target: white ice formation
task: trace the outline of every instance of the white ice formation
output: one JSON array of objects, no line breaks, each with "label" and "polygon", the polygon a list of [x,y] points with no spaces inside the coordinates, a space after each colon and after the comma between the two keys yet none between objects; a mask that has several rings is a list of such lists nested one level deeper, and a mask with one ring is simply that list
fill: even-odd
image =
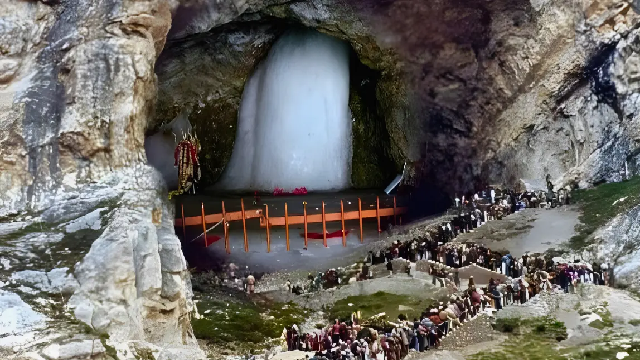
[{"label": "white ice formation", "polygon": [[312,30],[297,30],[287,32],[273,46],[268,56],[256,69],[245,86],[238,118],[238,128],[232,156],[217,187],[226,190],[271,190],[275,188],[292,189],[303,186],[310,190],[336,190],[350,187],[351,172],[351,118],[348,106],[349,92],[349,48],[348,43]]}]

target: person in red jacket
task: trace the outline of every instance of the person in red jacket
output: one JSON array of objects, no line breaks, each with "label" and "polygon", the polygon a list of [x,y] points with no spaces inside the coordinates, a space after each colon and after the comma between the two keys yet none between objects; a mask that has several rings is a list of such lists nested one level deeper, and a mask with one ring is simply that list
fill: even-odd
[{"label": "person in red jacket", "polygon": [[335,319],[335,322],[333,326],[332,325],[331,339],[333,344],[335,344],[339,343],[340,337],[340,324],[338,319]]}]

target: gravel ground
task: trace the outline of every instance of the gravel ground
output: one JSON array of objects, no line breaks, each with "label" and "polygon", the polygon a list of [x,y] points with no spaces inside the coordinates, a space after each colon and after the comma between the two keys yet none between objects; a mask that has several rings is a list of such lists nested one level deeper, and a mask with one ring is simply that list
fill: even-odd
[{"label": "gravel ground", "polygon": [[[388,231],[388,236],[382,240],[370,243],[358,249],[358,251],[347,256],[341,260],[342,267],[348,267],[365,258],[369,251],[386,250],[391,243],[397,240],[402,242],[411,240],[425,235],[439,224],[452,218],[447,215],[418,221],[408,225],[394,227]],[[265,274],[256,284],[256,292],[271,291],[283,288],[288,279],[294,285],[307,285],[307,281],[308,271],[301,271],[281,271]]]}]

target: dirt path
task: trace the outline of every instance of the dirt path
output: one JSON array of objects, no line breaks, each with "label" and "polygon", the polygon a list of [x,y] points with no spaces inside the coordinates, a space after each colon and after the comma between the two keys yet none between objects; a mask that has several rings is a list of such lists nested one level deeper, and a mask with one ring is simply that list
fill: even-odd
[{"label": "dirt path", "polygon": [[491,221],[481,227],[472,233],[461,234],[456,240],[462,242],[466,241],[481,243],[492,249],[508,249],[514,257],[519,257],[528,251],[532,253],[541,253],[552,247],[557,247],[562,243],[568,241],[574,233],[574,228],[579,222],[578,218],[580,214],[574,206],[550,209],[528,209],[509,216],[501,220]]}]

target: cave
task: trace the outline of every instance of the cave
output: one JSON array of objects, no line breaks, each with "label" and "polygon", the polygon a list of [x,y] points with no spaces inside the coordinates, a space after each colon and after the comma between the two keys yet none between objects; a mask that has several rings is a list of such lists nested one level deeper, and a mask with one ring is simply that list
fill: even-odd
[{"label": "cave", "polygon": [[[401,102],[396,87],[400,76],[388,70],[389,65],[369,58],[355,49],[362,46],[323,27],[313,28],[289,18],[265,17],[258,20],[236,20],[205,32],[168,40],[154,68],[158,78],[158,97],[154,116],[148,129],[145,143],[148,161],[162,173],[170,189],[177,188],[177,170],[173,165],[173,150],[184,133],[192,132],[202,144],[199,155],[202,177],[196,188],[216,191],[271,191],[277,187],[291,190],[296,187],[305,187],[312,191],[330,191],[350,189],[384,188],[402,169],[405,159],[389,132],[389,116]],[[287,52],[295,58],[273,61],[272,50],[280,44],[293,41],[293,49]],[[282,68],[282,74],[266,80],[263,67]],[[322,69],[322,64],[333,58],[341,58],[342,64],[330,69]],[[312,41],[307,54],[296,60],[305,41]],[[313,40],[329,47],[315,54]],[[255,100],[255,91],[266,96]],[[288,100],[276,101],[281,95]],[[306,76],[305,82],[296,80]],[[273,124],[274,118],[283,120]],[[333,51],[343,53],[332,56]]]}]

